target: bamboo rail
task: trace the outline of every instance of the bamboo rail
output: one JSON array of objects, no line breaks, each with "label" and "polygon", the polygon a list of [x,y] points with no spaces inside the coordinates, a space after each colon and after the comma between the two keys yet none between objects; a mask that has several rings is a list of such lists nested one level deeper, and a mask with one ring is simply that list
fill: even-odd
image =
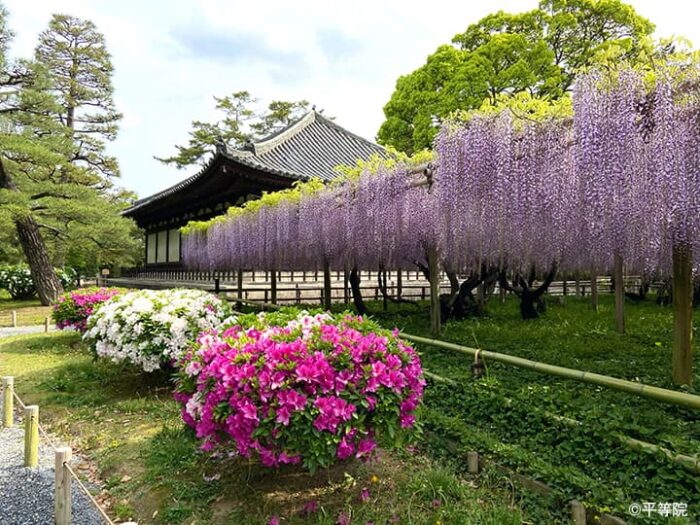
[{"label": "bamboo rail", "polygon": [[552,365],[506,354],[477,349],[443,341],[413,335],[402,332],[398,335],[406,340],[462,353],[473,357],[477,352],[484,358],[488,358],[494,361],[512,365],[549,375],[601,386],[620,391],[695,410],[700,409],[700,396],[675,391],[594,373]]}]

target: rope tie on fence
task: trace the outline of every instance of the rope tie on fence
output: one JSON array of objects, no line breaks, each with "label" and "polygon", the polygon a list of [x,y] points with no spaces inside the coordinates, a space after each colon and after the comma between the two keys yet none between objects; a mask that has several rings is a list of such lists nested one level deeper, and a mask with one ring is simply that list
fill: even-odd
[{"label": "rope tie on fence", "polygon": [[[68,463],[67,461],[63,461],[62,465],[71,476],[77,483],[80,488],[108,525],[116,525],[105,512],[102,507],[84,484],[77,474]],[[37,428],[39,432],[48,443],[54,451],[55,454],[60,449],[37,420]],[[12,396],[22,410],[26,410],[27,406],[11,387]],[[58,472],[56,472],[56,476],[58,476]]]}]

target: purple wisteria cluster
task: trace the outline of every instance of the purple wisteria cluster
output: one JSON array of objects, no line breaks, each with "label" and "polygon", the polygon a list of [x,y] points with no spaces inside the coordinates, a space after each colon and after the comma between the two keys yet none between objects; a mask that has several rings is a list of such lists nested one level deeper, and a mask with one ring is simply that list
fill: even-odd
[{"label": "purple wisteria cluster", "polygon": [[415,177],[407,176],[408,167],[403,166],[395,169],[383,169],[376,173],[365,172],[356,180],[321,191],[304,193],[297,199],[289,199],[272,206],[264,206],[254,213],[236,214],[213,221],[206,229],[196,228],[183,235],[183,261],[187,266],[202,269],[258,268],[308,270],[321,268],[326,260],[335,268],[376,268],[380,266],[395,268],[413,268],[412,263],[425,257],[425,250],[434,242],[438,217],[434,193],[424,186],[414,186]]},{"label": "purple wisteria cluster", "polygon": [[567,271],[602,272],[611,268],[614,254],[621,255],[629,272],[669,271],[674,247],[687,246],[697,256],[700,252],[700,74],[692,67],[674,76],[660,71],[652,81],[645,73],[623,68],[615,72],[594,71],[579,76],[573,94],[573,117],[552,117],[537,121],[518,117],[510,112],[475,114],[466,122],[446,122],[436,140],[436,171],[433,186],[417,185],[405,166],[363,174],[341,186],[308,193],[272,206],[264,206],[256,213],[233,215],[184,236],[184,256],[188,265],[201,268],[315,269],[326,261],[336,268],[406,268],[425,260],[427,249],[436,249],[443,269],[462,272],[487,264],[518,269],[529,267],[548,269],[554,262]]},{"label": "purple wisteria cluster", "polygon": [[187,424],[194,428],[204,450],[220,447],[242,457],[257,457],[266,466],[300,463],[309,470],[327,466],[336,461],[370,456],[381,438],[386,444],[410,442],[416,431],[415,412],[421,400],[425,384],[419,358],[414,349],[399,339],[395,334],[380,328],[373,322],[347,314],[334,317],[326,313],[312,314],[293,312],[241,316],[229,328],[201,333],[194,348],[180,362],[175,398],[183,404],[182,415]]}]

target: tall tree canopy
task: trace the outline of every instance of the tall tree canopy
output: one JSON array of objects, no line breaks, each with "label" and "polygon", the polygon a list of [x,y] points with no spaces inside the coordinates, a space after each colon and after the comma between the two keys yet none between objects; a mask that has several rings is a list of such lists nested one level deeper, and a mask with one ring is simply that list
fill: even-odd
[{"label": "tall tree canopy", "polygon": [[104,37],[91,21],[56,13],[50,21],[48,28],[39,35],[39,41],[35,51],[36,61],[45,67],[51,78],[51,90],[55,95],[59,105],[55,117],[70,130],[75,144],[71,161],[82,165],[95,174],[109,177],[118,175],[118,165],[116,159],[105,153],[105,142],[116,138],[118,123],[122,116],[116,109],[113,100],[113,88],[111,78],[113,71],[110,55],[107,51]]},{"label": "tall tree canopy", "polygon": [[[131,221],[121,218],[119,214],[128,201],[121,193],[109,191],[103,167],[117,164],[99,157],[103,146],[99,137],[104,131],[99,124],[91,128],[88,120],[95,122],[101,118],[86,117],[81,108],[92,103],[76,96],[68,102],[61,97],[62,85],[43,63],[24,61],[14,62],[6,58],[7,45],[12,36],[6,26],[7,12],[0,8],[0,192],[0,226],[6,233],[13,226],[24,256],[29,264],[40,299],[47,305],[63,291],[53,269],[53,263],[66,263],[72,249],[79,246],[91,254],[72,255],[74,261],[84,261],[84,270],[99,263],[111,262],[117,256],[133,261],[139,245],[133,234],[135,227]],[[75,64],[73,93],[82,93],[83,84],[91,86],[90,75],[81,68],[90,68],[89,61],[78,60]],[[73,126],[68,125],[69,108],[73,108]],[[86,27],[94,26],[77,21]]]},{"label": "tall tree canopy", "polygon": [[258,102],[248,91],[238,91],[222,98],[214,97],[216,102],[215,109],[222,114],[222,119],[212,123],[194,120],[187,145],[175,145],[177,152],[174,156],[157,159],[166,164],[174,165],[178,168],[184,168],[194,164],[204,164],[209,154],[213,152],[220,141],[233,148],[241,147],[247,142],[274,132],[286,126],[307,111],[309,104],[307,100],[293,101],[283,101],[275,100],[269,103],[265,109],[259,112],[255,107]]},{"label": "tall tree canopy", "polygon": [[485,104],[497,104],[502,97],[525,92],[532,96],[555,100],[568,93],[578,70],[594,62],[599,55],[611,47],[621,50],[622,58],[633,61],[642,52],[644,40],[655,30],[653,24],[636,13],[632,7],[618,0],[541,0],[538,9],[518,14],[499,12],[487,16],[453,38],[451,45],[440,46],[427,60],[426,64],[415,71],[398,79],[395,90],[384,109],[386,119],[378,133],[379,142],[409,153],[431,147],[440,122],[454,111],[478,108]]}]

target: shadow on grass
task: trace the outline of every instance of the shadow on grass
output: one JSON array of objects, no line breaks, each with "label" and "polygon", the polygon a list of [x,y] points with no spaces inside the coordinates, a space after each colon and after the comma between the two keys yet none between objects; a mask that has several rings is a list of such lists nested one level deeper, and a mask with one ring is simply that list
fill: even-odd
[{"label": "shadow on grass", "polygon": [[[52,432],[68,439],[79,454],[95,461],[106,487],[114,498],[113,513],[120,521],[136,517],[140,523],[267,524],[273,514],[282,517],[285,524],[336,524],[340,513],[345,513],[355,523],[391,523],[395,516],[406,524],[445,523],[500,525],[521,524],[520,512],[512,509],[503,493],[463,482],[453,472],[422,457],[382,452],[380,461],[370,463],[350,462],[311,475],[294,466],[272,471],[254,462],[201,453],[192,432],[181,423],[178,405],[173,399],[169,372],[146,374],[134,367],[115,364],[107,360],[94,360],[78,334],[59,334],[16,338],[0,343],[0,372],[15,375],[18,392],[27,402],[40,403],[43,419]],[[305,516],[303,510],[307,504],[315,504],[319,509]],[[360,501],[360,495],[366,487],[369,501]]]}]

